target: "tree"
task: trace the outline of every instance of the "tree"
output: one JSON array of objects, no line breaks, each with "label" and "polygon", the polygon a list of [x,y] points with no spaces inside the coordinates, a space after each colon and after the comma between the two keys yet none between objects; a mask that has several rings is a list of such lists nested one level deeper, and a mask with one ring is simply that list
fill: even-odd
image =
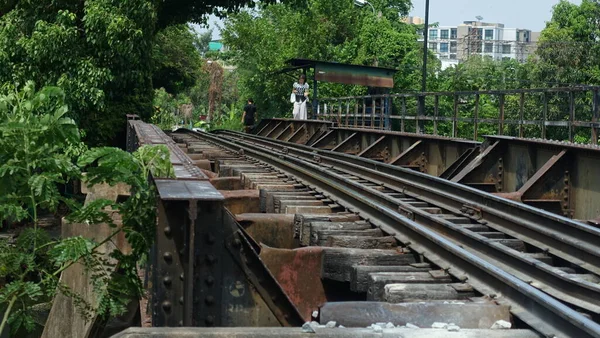
[{"label": "tree", "polygon": [[[381,19],[370,11],[357,8],[351,0],[336,1],[316,0],[308,0],[304,6],[297,6],[295,2],[290,2],[262,7],[256,12],[242,12],[226,19],[222,36],[225,43],[235,55],[232,60],[238,67],[243,96],[252,96],[265,117],[284,114],[290,110],[288,100],[291,83],[294,79],[276,72],[285,67],[285,61],[292,58],[305,58],[346,63],[369,65],[377,64],[395,68],[401,64],[404,57],[419,46],[416,40],[416,28],[400,22],[399,16],[407,14],[411,2],[404,0],[392,0],[373,3],[376,9],[382,11]],[[319,88],[319,96],[357,95],[366,93],[367,88],[327,83],[322,83]]]},{"label": "tree", "polygon": [[0,85],[22,87],[27,80],[34,80],[37,86],[57,85],[66,92],[66,101],[71,108],[70,115],[85,132],[86,141],[91,144],[106,144],[118,142],[117,136],[124,136],[125,114],[137,114],[146,119],[152,114],[153,74],[152,56],[155,34],[174,24],[184,24],[190,21],[202,22],[206,14],[218,11],[222,15],[253,2],[246,0],[236,0],[225,2],[214,0],[170,0],[166,1],[152,0],[98,0],[92,1],[70,0],[11,1],[0,1]]},{"label": "tree", "polygon": [[[74,121],[67,117],[68,109],[63,91],[56,87],[46,87],[38,92],[30,80],[21,91],[0,91],[0,221],[23,222],[29,226],[23,228],[14,244],[5,238],[0,240],[0,277],[3,283],[0,293],[0,306],[1,312],[0,335],[9,323],[15,337],[26,336],[21,330],[32,331],[37,327],[31,312],[33,306],[51,301],[57,292],[74,298],[79,311],[86,319],[92,314],[116,316],[123,313],[130,297],[141,297],[141,284],[135,267],[141,257],[147,255],[152,244],[156,220],[155,191],[149,176],[171,177],[173,171],[169,158],[169,150],[164,146],[142,147],[132,154],[113,148],[95,148],[87,150],[81,143],[79,131]],[[80,237],[53,239],[39,225],[40,214],[44,211],[54,212],[60,204],[70,210],[69,220],[79,223],[95,224],[108,223],[115,231],[99,243]],[[76,179],[82,179],[86,170],[85,183],[93,184],[105,182],[112,185],[121,182],[131,186],[131,197],[121,203],[98,199],[83,207],[73,198],[63,196],[59,188]],[[59,281],[60,273],[74,264],[83,264],[94,278],[93,288],[99,304],[94,307]],[[103,256],[100,247],[122,231],[133,249],[126,254],[114,249],[109,256],[120,263],[117,267]],[[118,228],[105,208],[113,209],[121,215],[122,227]]]},{"label": "tree", "polygon": [[156,88],[165,88],[166,91],[173,94],[177,94],[194,85],[200,75],[200,69],[202,65],[201,55],[198,47],[202,47],[202,42],[198,42],[198,38],[190,29],[187,25],[183,24],[168,27],[156,35],[154,44],[153,57],[153,86]]},{"label": "tree", "polygon": [[194,37],[194,44],[199,53],[203,56],[209,51],[209,45],[210,41],[212,41],[213,30],[209,28],[209,30],[205,32],[200,34],[196,33]]},{"label": "tree", "polygon": [[583,0],[579,6],[564,0],[562,0],[554,7],[552,19],[546,24],[546,28],[542,31],[536,54],[538,60],[533,59],[535,65],[536,79],[542,83],[551,86],[562,86],[576,84],[600,84],[600,45],[598,41],[600,37],[600,0]]}]

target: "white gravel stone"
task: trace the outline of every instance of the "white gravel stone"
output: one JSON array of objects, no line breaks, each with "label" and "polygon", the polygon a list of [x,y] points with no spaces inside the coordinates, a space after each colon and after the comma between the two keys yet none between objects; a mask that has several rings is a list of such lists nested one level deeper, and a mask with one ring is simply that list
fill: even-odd
[{"label": "white gravel stone", "polygon": [[320,313],[316,310],[312,312],[312,316],[313,318],[317,318],[319,314]]},{"label": "white gravel stone", "polygon": [[372,329],[377,333],[383,332],[383,328],[379,325],[375,324],[373,326],[372,324]]},{"label": "white gravel stone", "polygon": [[511,323],[504,320],[497,320],[491,327],[491,329],[509,329],[513,326],[512,325]]},{"label": "white gravel stone", "polygon": [[447,326],[447,330],[451,332],[458,332],[460,331],[460,327],[454,324],[451,324]]},{"label": "white gravel stone", "polygon": [[431,326],[431,328],[436,329],[446,329],[448,327],[448,323],[438,322],[434,322]]},{"label": "white gravel stone", "polygon": [[345,326],[341,325],[339,325],[338,328],[345,328]]},{"label": "white gravel stone", "polygon": [[419,329],[419,327],[410,323],[406,323],[406,328],[413,329]]},{"label": "white gravel stone", "polygon": [[307,333],[315,333],[315,331],[313,327],[310,322],[307,322],[303,324],[302,328],[302,332]]},{"label": "white gravel stone", "polygon": [[385,328],[387,329],[391,329],[395,328],[395,325],[393,323],[389,322],[386,325],[385,323]]},{"label": "white gravel stone", "polygon": [[326,327],[328,328],[332,328],[336,327],[336,322],[334,321],[330,321],[326,323]]}]

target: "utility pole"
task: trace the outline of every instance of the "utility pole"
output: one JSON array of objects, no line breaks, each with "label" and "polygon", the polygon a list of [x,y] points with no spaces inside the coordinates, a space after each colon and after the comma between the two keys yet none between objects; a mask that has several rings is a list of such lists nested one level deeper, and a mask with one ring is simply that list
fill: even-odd
[{"label": "utility pole", "polygon": [[[419,98],[419,115],[424,117],[425,113],[425,97],[424,93],[426,92],[427,68],[428,50],[428,37],[429,15],[429,0],[426,0],[425,9],[424,39],[423,54],[422,84],[421,89],[423,94]],[[424,124],[422,119],[420,119],[417,128],[417,133],[424,133]]]}]

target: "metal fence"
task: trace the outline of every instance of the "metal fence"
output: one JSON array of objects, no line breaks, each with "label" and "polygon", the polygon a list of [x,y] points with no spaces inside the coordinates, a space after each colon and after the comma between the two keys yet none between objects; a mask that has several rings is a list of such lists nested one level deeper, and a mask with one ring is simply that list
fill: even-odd
[{"label": "metal fence", "polygon": [[[332,98],[320,98],[313,118],[332,121],[343,127],[396,130],[466,138],[477,140],[483,135],[499,135],[560,140],[574,142],[598,144],[600,87],[596,86],[581,86],[562,88],[526,89],[479,91],[443,92],[412,93]],[[424,97],[425,109],[422,113],[419,108],[419,100]]]}]

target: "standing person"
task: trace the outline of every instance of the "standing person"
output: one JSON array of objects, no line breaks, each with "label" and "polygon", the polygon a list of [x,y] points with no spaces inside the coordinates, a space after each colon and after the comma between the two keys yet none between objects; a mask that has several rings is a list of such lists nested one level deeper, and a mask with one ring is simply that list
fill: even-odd
[{"label": "standing person", "polygon": [[308,98],[308,92],[309,86],[306,82],[306,77],[303,73],[297,82],[293,83],[293,94],[295,94],[295,99],[293,113],[293,118],[302,120],[307,119],[307,115],[306,102]]},{"label": "standing person", "polygon": [[247,99],[247,104],[244,108],[243,116],[242,117],[242,121],[244,125],[244,130],[246,133],[250,133],[253,128],[255,121],[256,110],[256,106],[255,106],[252,98]]}]

